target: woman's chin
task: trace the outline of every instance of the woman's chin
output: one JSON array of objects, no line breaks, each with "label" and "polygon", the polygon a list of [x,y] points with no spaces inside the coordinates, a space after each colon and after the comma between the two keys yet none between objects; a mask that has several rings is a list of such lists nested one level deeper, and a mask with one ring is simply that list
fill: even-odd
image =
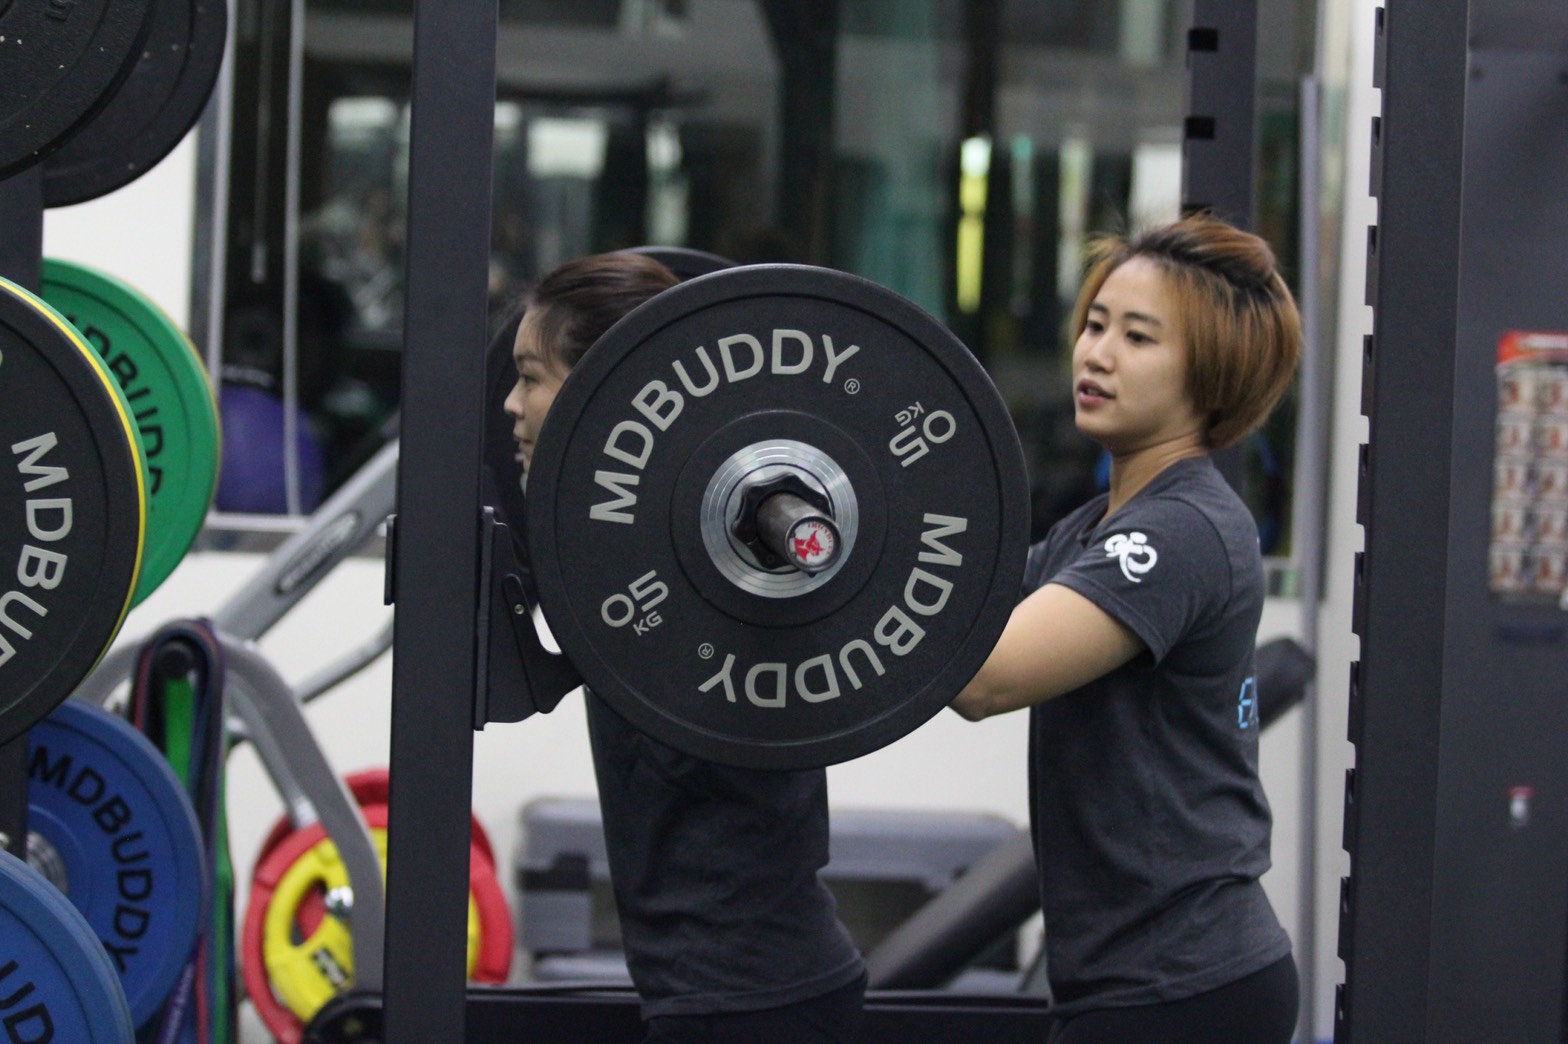
[{"label": "woman's chin", "polygon": [[1079,433],[1088,438],[1104,445],[1106,439],[1113,436],[1101,419],[1081,410],[1075,413],[1075,426]]}]

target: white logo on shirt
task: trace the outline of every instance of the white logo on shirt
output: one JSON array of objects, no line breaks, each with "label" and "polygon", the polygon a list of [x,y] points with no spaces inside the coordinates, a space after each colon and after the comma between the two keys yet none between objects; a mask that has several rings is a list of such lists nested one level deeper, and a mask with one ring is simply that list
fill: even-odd
[{"label": "white logo on shirt", "polygon": [[1141,575],[1150,571],[1158,561],[1158,552],[1147,543],[1148,537],[1139,531],[1128,534],[1116,534],[1109,538],[1104,545],[1107,557],[1117,557],[1122,571],[1128,580],[1135,583],[1141,583]]},{"label": "white logo on shirt", "polygon": [[1259,721],[1259,711],[1255,677],[1249,676],[1244,681],[1241,688],[1238,704],[1238,726],[1242,729],[1246,729],[1256,727]]}]

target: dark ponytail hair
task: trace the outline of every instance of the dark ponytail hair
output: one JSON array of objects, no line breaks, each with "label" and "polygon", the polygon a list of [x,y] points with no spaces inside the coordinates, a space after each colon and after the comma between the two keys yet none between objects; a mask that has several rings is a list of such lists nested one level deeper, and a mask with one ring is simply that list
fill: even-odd
[{"label": "dark ponytail hair", "polygon": [[618,320],[638,306],[679,281],[668,268],[646,256],[628,251],[591,255],[562,264],[547,275],[531,293],[528,303],[529,322],[538,336],[538,349],[547,361],[570,371],[588,350]]}]

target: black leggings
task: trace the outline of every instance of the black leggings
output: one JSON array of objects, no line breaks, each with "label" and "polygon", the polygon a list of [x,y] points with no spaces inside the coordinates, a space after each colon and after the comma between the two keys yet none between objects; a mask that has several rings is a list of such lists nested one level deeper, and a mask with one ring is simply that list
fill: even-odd
[{"label": "black leggings", "polygon": [[1092,1010],[1054,1024],[1048,1044],[1149,1044],[1289,1044],[1294,1033],[1299,1003],[1299,983],[1293,959],[1289,955],[1268,967],[1222,987],[1178,1001],[1131,1007]]},{"label": "black leggings", "polygon": [[858,1038],[866,981],[863,976],[853,983],[832,992],[794,1004],[757,1011],[657,1017],[649,1020],[643,1044],[849,1044]]}]

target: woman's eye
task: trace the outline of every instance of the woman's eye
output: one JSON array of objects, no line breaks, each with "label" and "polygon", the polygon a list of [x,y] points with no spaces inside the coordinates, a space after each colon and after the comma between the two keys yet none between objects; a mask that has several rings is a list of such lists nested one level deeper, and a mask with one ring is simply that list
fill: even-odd
[{"label": "woman's eye", "polygon": [[1104,330],[1104,326],[1101,322],[1091,319],[1086,321],[1085,325],[1085,329],[1090,332],[1096,334],[1101,334]]},{"label": "woman's eye", "polygon": [[1128,340],[1136,344],[1142,344],[1153,343],[1152,337],[1140,331],[1132,330],[1127,333]]}]

